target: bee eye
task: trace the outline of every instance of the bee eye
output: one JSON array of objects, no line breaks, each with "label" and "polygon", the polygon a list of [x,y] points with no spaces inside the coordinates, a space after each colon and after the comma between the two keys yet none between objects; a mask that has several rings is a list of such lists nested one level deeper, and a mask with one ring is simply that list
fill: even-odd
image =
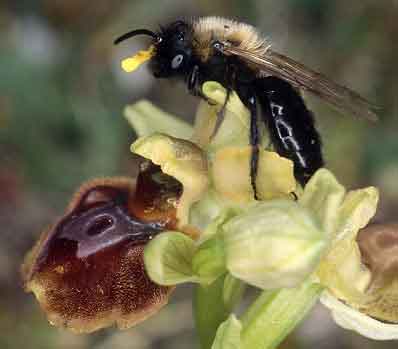
[{"label": "bee eye", "polygon": [[183,60],[183,58],[184,58],[182,54],[179,54],[177,55],[172,59],[171,66],[173,69],[177,69],[181,64]]}]

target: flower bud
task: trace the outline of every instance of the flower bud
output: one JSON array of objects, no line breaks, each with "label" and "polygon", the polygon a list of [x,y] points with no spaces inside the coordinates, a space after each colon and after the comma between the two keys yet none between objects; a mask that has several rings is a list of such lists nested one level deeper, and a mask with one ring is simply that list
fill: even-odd
[{"label": "flower bud", "polygon": [[308,210],[297,203],[289,200],[275,200],[259,203],[251,207],[244,213],[240,214],[223,225],[224,235],[224,243],[227,269],[236,277],[264,289],[271,289],[296,286],[314,271],[327,244],[326,236],[319,223]]}]

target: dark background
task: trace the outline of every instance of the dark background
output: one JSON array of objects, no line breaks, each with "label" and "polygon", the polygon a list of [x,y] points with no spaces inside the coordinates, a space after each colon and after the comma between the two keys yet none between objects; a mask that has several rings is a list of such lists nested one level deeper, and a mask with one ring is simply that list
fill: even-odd
[{"label": "dark background", "polygon": [[[194,345],[188,287],[178,290],[173,304],[162,311],[160,315],[133,329],[122,332],[110,329],[88,336],[77,336],[50,326],[32,296],[23,293],[18,270],[23,257],[43,228],[61,214],[71,194],[81,182],[93,177],[134,174],[129,147],[135,136],[122,116],[123,106],[146,97],[168,111],[192,120],[198,101],[187,94],[183,86],[154,80],[143,67],[133,75],[124,74],[120,68],[120,59],[146,47],[145,39],[137,38],[117,47],[111,44],[115,37],[131,29],[143,27],[153,28],[181,16],[218,15],[233,18],[253,24],[272,41],[274,48],[308,65],[353,88],[380,106],[380,123],[374,124],[339,115],[319,100],[307,99],[317,116],[317,123],[323,138],[327,164],[344,184],[352,188],[375,184],[381,189],[381,201],[377,219],[383,221],[396,219],[398,196],[398,0],[373,1],[267,0],[196,1],[190,0],[143,1],[107,0],[88,1],[80,0],[17,0],[0,2],[0,324],[0,348],[173,348],[190,348]],[[282,348],[393,348],[397,344],[368,341],[355,334],[336,328],[327,311],[319,307]]]}]

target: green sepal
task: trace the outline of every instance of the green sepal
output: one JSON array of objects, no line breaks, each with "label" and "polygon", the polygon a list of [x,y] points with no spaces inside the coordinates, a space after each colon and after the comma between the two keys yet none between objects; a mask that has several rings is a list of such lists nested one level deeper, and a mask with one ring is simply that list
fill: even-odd
[{"label": "green sepal", "polygon": [[139,137],[147,136],[156,133],[164,133],[174,137],[189,140],[193,132],[193,127],[181,118],[167,113],[160,109],[150,102],[146,100],[142,100],[131,105],[125,106],[124,115]]},{"label": "green sepal", "polygon": [[305,187],[303,194],[299,199],[299,203],[303,206],[308,208],[317,218],[321,224],[323,229],[327,232],[329,238],[331,238],[332,234],[335,230],[337,224],[339,208],[343,200],[345,193],[345,188],[339,183],[331,172],[323,168],[317,171],[311,178]]},{"label": "green sepal", "polygon": [[217,235],[207,240],[200,245],[196,251],[194,256],[192,260],[192,269],[194,273],[199,279],[201,283],[210,284],[221,275],[226,272],[225,260],[225,256],[223,244],[221,237]]},{"label": "green sepal", "polygon": [[266,202],[260,202],[247,208],[245,212],[237,215],[223,225],[223,237],[227,269],[234,276],[250,284],[263,289],[272,289],[297,286],[315,270],[327,245],[326,235],[319,225],[318,221],[309,210],[293,201],[280,199]]},{"label": "green sepal", "polygon": [[188,282],[198,282],[198,281],[192,270],[191,261],[195,252],[195,242],[188,236],[179,232],[169,231],[160,234],[150,241],[146,247],[144,253],[144,261],[146,270],[151,280],[160,285],[173,285]]}]

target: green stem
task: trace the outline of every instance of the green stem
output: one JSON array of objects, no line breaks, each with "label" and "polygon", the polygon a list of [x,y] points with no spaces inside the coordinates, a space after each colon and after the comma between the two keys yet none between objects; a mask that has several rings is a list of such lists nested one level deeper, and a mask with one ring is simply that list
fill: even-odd
[{"label": "green stem", "polygon": [[318,299],[323,289],[321,285],[313,283],[307,280],[300,286],[296,288],[273,291],[264,291],[250,307],[244,315],[241,320],[243,327],[241,334],[241,349],[272,349],[278,346],[281,342],[301,321]]},{"label": "green stem", "polygon": [[228,318],[229,313],[224,304],[223,299],[223,292],[225,275],[223,275],[210,285],[206,286],[200,285],[196,286],[193,302],[196,329],[199,337],[200,345],[201,349],[210,349],[219,325]]},{"label": "green stem", "polygon": [[245,284],[238,280],[227,274],[224,274],[211,284],[207,286],[201,285],[197,285],[194,293],[193,306],[196,328],[199,338],[201,349],[210,349],[214,340],[219,325],[227,319],[234,307],[241,300],[245,288]]}]

